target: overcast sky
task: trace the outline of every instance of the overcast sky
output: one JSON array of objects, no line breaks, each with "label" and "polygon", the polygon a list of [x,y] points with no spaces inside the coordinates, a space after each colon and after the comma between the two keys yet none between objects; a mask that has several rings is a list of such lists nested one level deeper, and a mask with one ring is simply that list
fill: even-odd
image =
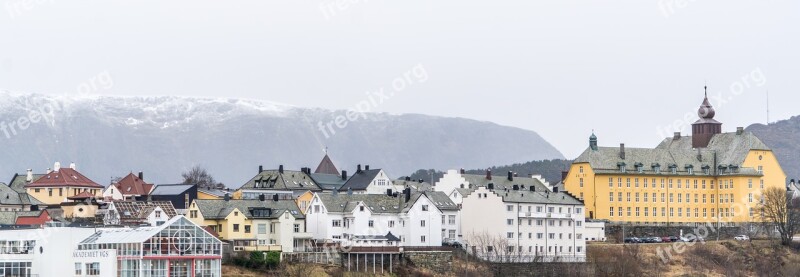
[{"label": "overcast sky", "polygon": [[631,146],[651,147],[677,129],[686,128],[696,117],[684,118],[685,113],[694,113],[701,102],[706,81],[724,131],[767,121],[767,89],[769,93],[772,122],[798,114],[800,59],[800,1],[669,1],[411,1],[354,0],[340,7],[335,0],[257,1],[124,1],[0,0],[0,89],[22,92],[60,94],[77,91],[78,85],[105,71],[113,77],[114,87],[99,93],[110,95],[169,95],[250,98],[285,103],[298,106],[348,109],[367,98],[367,92],[393,89],[393,81],[417,66],[425,69],[428,79],[410,84],[374,110],[383,112],[424,114],[477,119],[536,131],[571,159],[587,147],[588,136],[594,128],[602,145],[615,146],[622,141]]}]

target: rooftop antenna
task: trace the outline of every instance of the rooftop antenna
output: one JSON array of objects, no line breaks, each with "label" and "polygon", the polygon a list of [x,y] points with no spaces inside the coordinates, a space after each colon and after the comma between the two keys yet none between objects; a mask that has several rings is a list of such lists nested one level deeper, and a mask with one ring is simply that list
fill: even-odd
[{"label": "rooftop antenna", "polygon": [[766,97],[767,113],[767,125],[768,125],[770,121],[769,100],[769,92],[767,88],[766,93]]}]

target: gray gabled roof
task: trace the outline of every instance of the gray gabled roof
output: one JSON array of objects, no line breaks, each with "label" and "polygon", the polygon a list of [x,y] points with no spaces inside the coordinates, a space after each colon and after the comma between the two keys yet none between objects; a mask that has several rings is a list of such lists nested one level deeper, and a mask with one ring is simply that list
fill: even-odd
[{"label": "gray gabled roof", "polygon": [[404,188],[411,188],[413,192],[422,191],[433,191],[433,187],[430,183],[424,182],[415,181],[411,180],[399,179],[398,180],[394,180],[393,183],[396,186],[400,186]]},{"label": "gray gabled roof", "polygon": [[340,191],[345,191],[349,189],[354,191],[361,190],[365,190],[381,171],[381,169],[372,169],[368,170],[364,170],[358,171],[351,177],[348,180],[340,189]]},{"label": "gray gabled roof", "polygon": [[0,204],[7,205],[21,205],[23,204],[20,198],[19,193],[4,183],[0,183]]},{"label": "gray gabled roof", "polygon": [[459,210],[458,205],[451,200],[446,193],[439,191],[426,191],[422,193],[438,208],[443,211],[450,210],[448,211]]},{"label": "gray gabled roof", "polygon": [[[318,196],[329,212],[334,212],[345,213],[353,211],[359,203],[363,202],[374,213],[401,213],[408,203],[404,202],[404,196],[401,194],[396,197],[389,196],[384,194],[357,194],[349,195],[342,193],[333,194],[331,193],[319,193]],[[409,203],[413,203],[413,201],[409,201]]]},{"label": "gray gabled roof", "polygon": [[[22,205],[42,205],[43,203],[28,194],[24,186],[31,183],[26,181],[27,175],[25,174],[15,174],[8,186],[10,188],[18,193],[19,200]],[[35,180],[45,175],[43,174],[33,174],[32,179]]]},{"label": "gray gabled roof", "polygon": [[270,216],[266,218],[271,219],[277,218],[287,211],[296,218],[302,219],[304,216],[294,200],[282,200],[274,201],[270,199],[264,201],[256,200],[213,200],[195,199],[195,203],[203,216],[204,219],[223,219],[236,209],[243,213],[248,218],[254,218],[250,212],[252,208],[266,208],[271,210]]},{"label": "gray gabled roof", "polygon": [[[472,184],[472,189],[464,189],[458,188],[460,193],[465,197],[475,191],[476,187],[488,187],[489,183],[493,185],[493,192],[502,197],[504,202],[517,203],[531,203],[552,204],[575,205],[583,205],[583,202],[568,193],[563,191],[553,192],[536,178],[524,177],[514,177],[510,181],[507,176],[492,176],[491,181],[482,175],[461,174],[471,186]],[[514,190],[514,185],[517,185],[518,190]],[[531,191],[532,186],[535,190]]]},{"label": "gray gabled roof", "polygon": [[[675,138],[666,138],[655,148],[625,148],[625,159],[620,158],[620,147],[599,147],[596,151],[588,147],[573,163],[589,163],[595,173],[619,173],[620,166],[624,166],[628,174],[637,172],[636,165],[642,165],[642,174],[652,175],[656,174],[665,175],[673,175],[669,166],[676,166],[678,175],[689,175],[689,168],[692,168],[692,175],[696,176],[705,175],[702,168],[709,167],[713,175],[718,166],[739,166],[738,172],[727,171],[726,174],[759,176],[760,175],[755,169],[741,167],[750,150],[771,150],[751,132],[743,132],[742,134],[730,133],[714,134],[707,148],[692,149],[692,137],[687,136]],[[660,173],[656,173],[654,165],[660,165]]]},{"label": "gray gabled roof", "polygon": [[337,174],[331,174],[313,173],[309,175],[317,184],[320,187],[324,190],[339,190],[348,180],[343,180],[341,175]]},{"label": "gray gabled roof", "polygon": [[303,190],[320,191],[321,189],[309,175],[301,171],[287,170],[279,171],[281,170],[264,170],[252,178],[250,180],[240,187],[240,189],[255,190],[261,189],[266,190]]}]

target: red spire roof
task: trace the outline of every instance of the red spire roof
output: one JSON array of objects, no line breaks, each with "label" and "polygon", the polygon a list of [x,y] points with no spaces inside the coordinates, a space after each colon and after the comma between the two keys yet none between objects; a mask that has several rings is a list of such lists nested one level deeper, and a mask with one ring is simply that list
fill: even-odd
[{"label": "red spire roof", "polygon": [[27,185],[23,186],[26,188],[45,187],[76,187],[99,188],[105,188],[73,169],[69,168],[61,168],[57,171],[53,171],[43,176]]},{"label": "red spire roof", "polygon": [[145,182],[136,175],[129,173],[128,175],[121,179],[113,185],[124,195],[149,195],[149,194],[153,187],[153,184],[147,183]]}]

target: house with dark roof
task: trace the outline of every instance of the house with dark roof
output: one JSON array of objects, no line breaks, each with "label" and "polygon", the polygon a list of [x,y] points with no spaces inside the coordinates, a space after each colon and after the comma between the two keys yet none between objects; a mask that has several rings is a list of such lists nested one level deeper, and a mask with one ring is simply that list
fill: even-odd
[{"label": "house with dark roof", "polygon": [[49,214],[48,210],[39,210],[37,211],[0,211],[0,226],[35,226],[39,227],[44,226],[48,222],[53,221]]},{"label": "house with dark roof", "polygon": [[139,172],[137,175],[130,173],[116,182],[112,184],[104,190],[103,195],[104,199],[113,200],[146,200],[152,190],[155,186],[151,183],[144,182],[143,172]]},{"label": "house with dark roof", "polygon": [[386,191],[382,194],[360,194],[332,192],[315,193],[314,197],[306,211],[306,222],[315,240],[320,242],[333,243],[349,246],[388,246],[392,247],[407,246],[441,246],[443,234],[443,221],[448,221],[448,217],[444,210],[456,211],[457,206],[442,193],[432,197],[426,193],[412,193],[410,188],[400,192],[394,191]]},{"label": "house with dark roof", "polygon": [[[5,191],[7,198],[6,200],[0,200],[0,203],[8,204],[5,207],[11,210],[12,208],[19,207],[24,211],[31,210],[32,207],[38,209],[38,206],[43,204],[42,202],[30,196],[25,188],[26,185],[45,175],[43,174],[34,174],[31,169],[28,169],[26,174],[15,174],[7,185],[13,192],[6,190],[6,187],[0,187],[0,191]],[[14,196],[14,192],[16,193],[16,197]]]},{"label": "house with dark roof", "polygon": [[208,226],[219,235],[220,239],[230,242],[234,247],[234,251],[271,251],[294,252],[311,243],[311,234],[306,231],[305,217],[293,200],[289,199],[279,199],[276,195],[270,198],[261,197],[261,199],[251,200],[233,199],[213,200],[197,199],[191,205],[188,211],[189,219],[201,226]]},{"label": "house with dark roof", "polygon": [[191,184],[158,184],[150,193],[148,197],[148,201],[167,201],[171,202],[175,209],[183,210],[188,208],[190,203],[198,198],[197,185]]},{"label": "house with dark roof", "polygon": [[243,185],[234,193],[233,198],[249,200],[259,199],[262,195],[267,198],[272,198],[275,194],[280,199],[293,199],[307,191],[320,191],[322,190],[310,176],[311,172],[311,168],[303,168],[299,171],[291,170],[285,170],[283,165],[279,165],[278,170],[264,170],[263,166],[259,166],[257,174]]},{"label": "house with dark roof", "polygon": [[87,192],[96,197],[102,197],[102,192],[104,187],[93,181],[76,170],[75,163],[71,163],[69,168],[62,168],[60,163],[56,161],[54,168],[39,178],[32,181],[23,186],[28,195],[49,206],[56,206],[63,202],[67,202],[69,197]]},{"label": "house with dark roof", "polygon": [[370,169],[370,165],[366,165],[363,170],[359,163],[355,172],[339,190],[341,192],[351,192],[354,194],[385,194],[387,190],[400,191],[404,189],[404,187],[394,185],[392,179],[381,169]]}]

